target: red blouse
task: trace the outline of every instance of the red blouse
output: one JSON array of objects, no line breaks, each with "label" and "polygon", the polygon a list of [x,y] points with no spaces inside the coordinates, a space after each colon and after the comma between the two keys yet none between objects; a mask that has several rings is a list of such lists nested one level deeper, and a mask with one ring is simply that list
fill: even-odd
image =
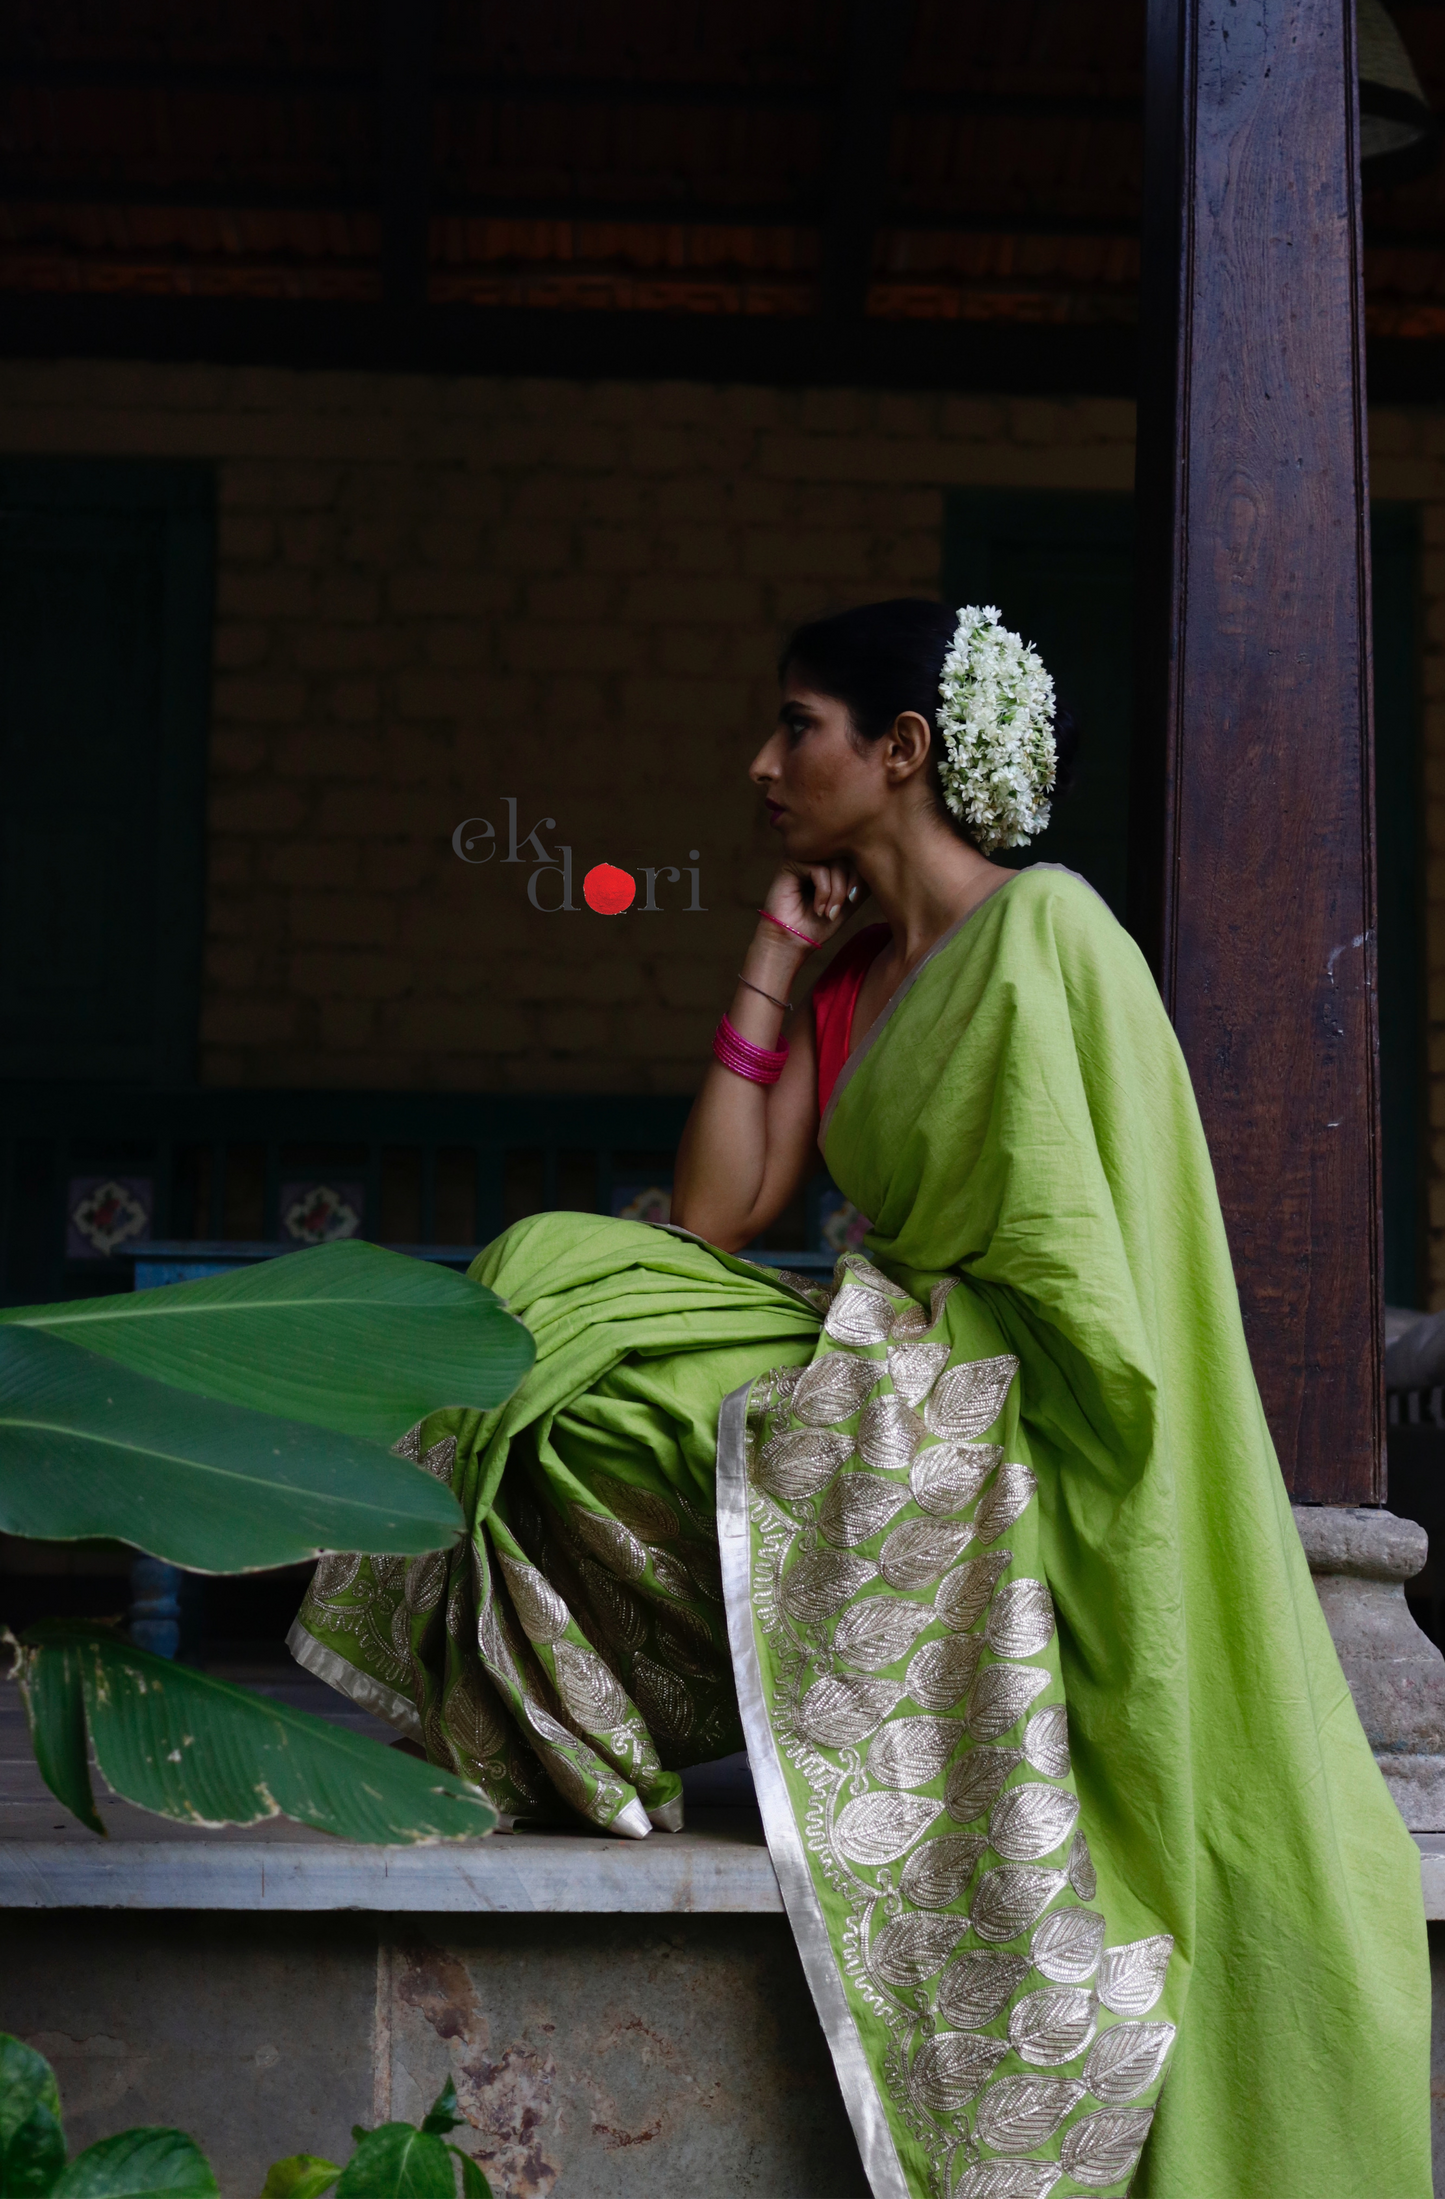
[{"label": "red blouse", "polygon": [[839,1076],[851,1050],[857,1000],[868,971],[890,937],[889,926],[879,923],[862,928],[842,949],[816,984],[812,996],[815,1023],[820,1115],[825,1112]]}]

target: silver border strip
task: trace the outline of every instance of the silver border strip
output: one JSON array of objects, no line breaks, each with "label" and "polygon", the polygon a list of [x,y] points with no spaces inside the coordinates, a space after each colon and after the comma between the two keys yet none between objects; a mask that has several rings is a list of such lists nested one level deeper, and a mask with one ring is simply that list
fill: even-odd
[{"label": "silver border strip", "polygon": [[889,2124],[848,2003],[797,1825],[767,1711],[755,1644],[751,1595],[751,1546],[744,1438],[748,1383],[727,1395],[720,1410],[717,1445],[717,1518],[729,1636],[741,1721],[771,1859],[874,2199],[912,2199]]},{"label": "silver border strip", "polygon": [[297,1618],[287,1635],[287,1646],[296,1662],[328,1685],[412,1739],[422,1740],[422,1724],[414,1706],[408,1699],[361,1671],[337,1652],[316,1640]]}]

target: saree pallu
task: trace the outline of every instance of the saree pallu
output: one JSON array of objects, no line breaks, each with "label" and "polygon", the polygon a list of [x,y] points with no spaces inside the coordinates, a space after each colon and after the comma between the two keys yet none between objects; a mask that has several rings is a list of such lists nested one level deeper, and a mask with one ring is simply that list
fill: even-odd
[{"label": "saree pallu", "polygon": [[558,1814],[638,1834],[679,1822],[678,1768],[746,1743],[784,1897],[876,2199],[1029,2199],[1126,2190],[1155,2199],[1427,2199],[1429,1990],[1417,1855],[1371,1759],[1309,1579],[1250,1370],[1213,1179],[1184,1063],[1139,953],[1082,881],[1041,866],[1015,877],[937,945],[845,1066],[823,1127],[831,1173],[874,1225],[825,1290],[763,1273],[680,1234],[556,1214],[517,1226],[476,1265],[537,1337],[534,1373],[499,1413],[430,1415],[404,1447],[456,1488],[472,1533],[450,1558],[325,1561],[293,1635],[301,1661],[398,1720],[518,1818]]}]

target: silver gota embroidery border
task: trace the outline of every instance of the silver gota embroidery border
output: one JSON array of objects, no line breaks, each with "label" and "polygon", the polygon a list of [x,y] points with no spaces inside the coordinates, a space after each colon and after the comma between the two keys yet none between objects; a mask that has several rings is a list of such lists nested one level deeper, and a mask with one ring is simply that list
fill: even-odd
[{"label": "silver gota embroidery border", "polygon": [[[1051,1595],[1038,1561],[1037,1480],[986,1438],[1001,1416],[1019,1364],[1012,1356],[954,1362],[938,1331],[954,1281],[937,1284],[925,1310],[861,1256],[844,1256],[824,1326],[828,1349],[809,1366],[761,1377],[746,1394],[744,1444],[752,1529],[751,1612],[772,1653],[771,1702],[748,1641],[739,1694],[764,1701],[774,1743],[811,1792],[803,1835],[817,1871],[847,1906],[840,1953],[850,1990],[890,2033],[882,2074],[898,2117],[928,2158],[931,2199],[1030,2199],[1125,2190],[1140,2157],[1175,2036],[1172,2023],[1146,2020],[1162,1994],[1173,1942],[1164,1934],[1110,1947],[1072,1773]],[[879,2148],[874,2120],[850,2099],[875,2187],[894,2186],[895,2148]],[[858,2035],[846,2038],[809,1969],[835,2053],[857,2070]]]}]

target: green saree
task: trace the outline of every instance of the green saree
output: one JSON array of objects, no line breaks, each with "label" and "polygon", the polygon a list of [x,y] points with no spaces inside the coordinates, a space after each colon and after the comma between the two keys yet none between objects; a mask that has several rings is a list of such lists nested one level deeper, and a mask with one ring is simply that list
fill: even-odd
[{"label": "green saree", "polygon": [[1042,865],[1013,879],[936,947],[846,1065],[822,1134],[833,1177],[874,1221],[867,1256],[846,1256],[829,1292],[773,1276],[678,1233],[561,1214],[534,1218],[490,1246],[475,1268],[535,1333],[537,1366],[499,1413],[434,1412],[400,1446],[455,1486],[473,1532],[451,1558],[325,1560],[292,1635],[300,1661],[420,1736],[432,1757],[480,1781],[513,1818],[557,1815],[638,1835],[680,1822],[678,1768],[746,1744],[784,1897],[876,2199],[1029,2199],[1126,2190],[1155,2199],[1425,2199],[1430,2189],[1425,1940],[1417,1856],[1371,1759],[1313,1592],[1252,1379],[1211,1171],[1185,1067],[1142,958],[1087,886]]}]

